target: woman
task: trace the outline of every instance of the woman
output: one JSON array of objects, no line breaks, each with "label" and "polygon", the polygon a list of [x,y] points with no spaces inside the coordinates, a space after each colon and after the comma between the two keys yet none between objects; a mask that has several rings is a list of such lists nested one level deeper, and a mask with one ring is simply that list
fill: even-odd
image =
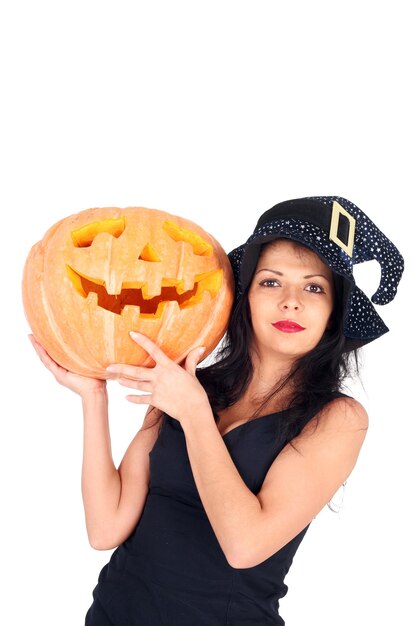
[{"label": "woman", "polygon": [[283,202],[262,215],[250,239],[229,255],[236,277],[236,299],[226,339],[216,364],[195,371],[203,350],[195,348],[182,366],[175,364],[148,338],[133,332],[132,336],[157,363],[153,369],[116,364],[107,368],[121,384],[138,392],[127,397],[131,402],[150,405],[142,427],[129,446],[118,470],[112,463],[105,382],[76,376],[56,365],[33,339],[38,355],[59,381],[82,397],[85,428],[83,470],[83,495],[88,535],[92,546],[98,549],[118,548],[102,571],[85,621],[88,626],[126,626],[163,625],[194,626],[284,624],[278,613],[279,600],[288,590],[283,580],[309,524],[349,476],[355,464],[367,430],[368,418],[361,404],[341,393],[342,378],[349,372],[350,358],[357,348],[388,331],[367,297],[354,285],[352,265],[376,257],[382,266],[381,284],[373,300],[381,304],[393,299],[404,265],[398,250],[355,205],[339,197],[316,197]]}]

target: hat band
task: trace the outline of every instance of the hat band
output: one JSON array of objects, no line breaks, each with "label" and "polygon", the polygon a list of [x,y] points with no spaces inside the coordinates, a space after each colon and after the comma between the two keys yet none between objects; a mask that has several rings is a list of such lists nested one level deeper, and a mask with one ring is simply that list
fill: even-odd
[{"label": "hat band", "polygon": [[353,251],[356,222],[355,218],[335,200],[330,204],[324,204],[315,200],[310,198],[306,198],[301,202],[292,200],[278,204],[262,215],[257,224],[255,232],[262,226],[273,221],[285,219],[299,219],[315,225],[323,229],[330,239],[350,257],[352,257]]}]

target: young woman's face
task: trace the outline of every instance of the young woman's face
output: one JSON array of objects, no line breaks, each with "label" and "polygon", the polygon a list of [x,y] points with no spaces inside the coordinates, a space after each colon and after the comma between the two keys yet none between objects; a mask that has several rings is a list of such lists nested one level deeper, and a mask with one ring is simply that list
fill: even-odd
[{"label": "young woman's face", "polygon": [[249,302],[254,338],[255,349],[261,358],[268,355],[291,361],[295,360],[313,349],[318,343],[329,324],[334,302],[334,291],[332,273],[326,264],[312,251],[289,240],[279,239],[266,246],[259,259],[249,290]]}]

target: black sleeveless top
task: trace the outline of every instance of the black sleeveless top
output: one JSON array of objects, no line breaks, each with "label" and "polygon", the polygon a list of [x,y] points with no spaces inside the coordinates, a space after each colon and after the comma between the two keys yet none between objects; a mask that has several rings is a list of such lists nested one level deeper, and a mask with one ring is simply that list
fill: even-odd
[{"label": "black sleeveless top", "polygon": [[[142,515],[134,532],[113,554],[109,562],[101,571],[98,584],[93,593],[95,601],[87,615],[87,626],[244,626],[283,625],[285,621],[278,615],[279,601],[288,591],[284,581],[296,551],[306,532],[307,527],[275,554],[255,567],[235,569],[228,564],[210,524],[197,491],[187,453],[185,438],[180,422],[165,415],[159,436],[150,454],[150,488]],[[282,411],[254,419],[234,428],[223,436],[223,440],[245,484],[255,495],[259,492],[271,464],[287,442],[280,433],[280,422],[286,411]]]}]

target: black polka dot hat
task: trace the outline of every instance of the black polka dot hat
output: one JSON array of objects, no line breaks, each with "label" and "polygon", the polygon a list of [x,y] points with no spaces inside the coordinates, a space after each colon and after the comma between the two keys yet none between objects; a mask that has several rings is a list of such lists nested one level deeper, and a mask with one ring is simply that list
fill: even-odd
[{"label": "black polka dot hat", "polygon": [[[261,216],[254,231],[245,244],[233,250],[229,255],[235,278],[237,299],[248,288],[255,270],[262,245],[277,238],[286,238],[303,244],[318,254],[334,273],[343,278],[345,307],[344,334],[347,339],[347,350],[359,347],[379,337],[389,330],[377,312],[372,303],[383,305],[388,303],[395,297],[404,267],[404,260],[396,247],[358,207],[346,199],[336,196],[318,196],[290,200],[277,204]],[[353,275],[353,265],[375,259],[381,265],[381,277],[379,287],[370,300],[356,285]]]}]

